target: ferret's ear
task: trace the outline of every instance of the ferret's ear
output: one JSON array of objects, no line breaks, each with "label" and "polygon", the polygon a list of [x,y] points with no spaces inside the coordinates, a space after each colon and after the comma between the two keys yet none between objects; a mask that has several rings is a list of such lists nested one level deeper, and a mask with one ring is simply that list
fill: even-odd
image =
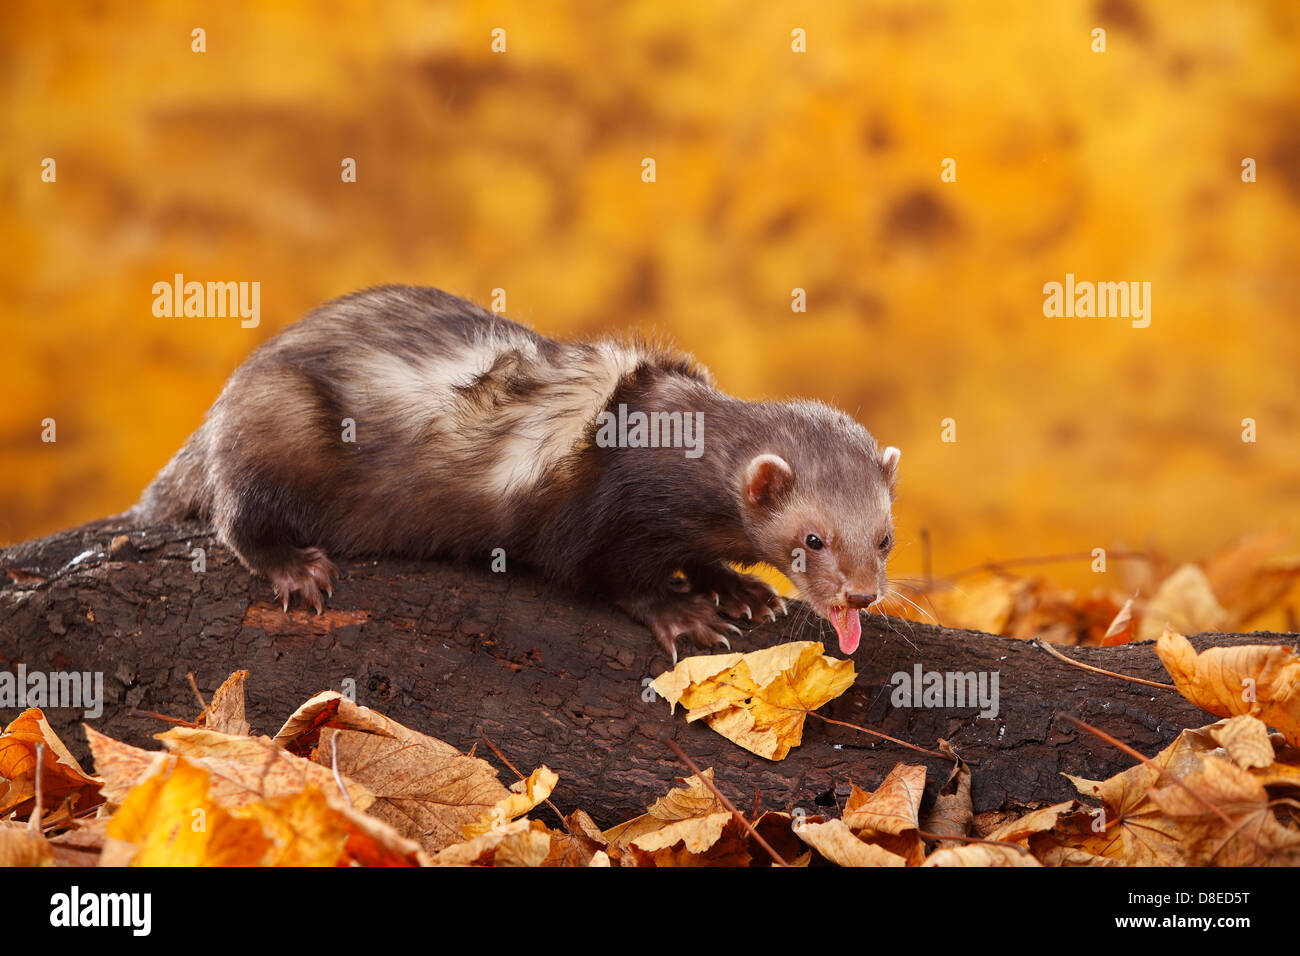
[{"label": "ferret's ear", "polygon": [[743,480],[743,492],[746,502],[753,506],[773,506],[793,488],[795,477],[792,467],[782,458],[774,454],[762,454],[751,459],[745,469]]},{"label": "ferret's ear", "polygon": [[881,454],[881,465],[889,490],[893,493],[897,485],[898,467],[902,452],[897,447],[887,446]]}]

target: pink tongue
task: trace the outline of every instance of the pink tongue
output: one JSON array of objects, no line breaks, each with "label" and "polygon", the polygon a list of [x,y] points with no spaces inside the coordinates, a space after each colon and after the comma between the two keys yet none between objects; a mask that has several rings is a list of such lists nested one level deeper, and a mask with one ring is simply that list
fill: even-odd
[{"label": "pink tongue", "polygon": [[855,652],[859,644],[861,633],[861,624],[858,610],[847,608],[832,608],[831,621],[837,632],[841,652],[845,654],[851,654]]}]

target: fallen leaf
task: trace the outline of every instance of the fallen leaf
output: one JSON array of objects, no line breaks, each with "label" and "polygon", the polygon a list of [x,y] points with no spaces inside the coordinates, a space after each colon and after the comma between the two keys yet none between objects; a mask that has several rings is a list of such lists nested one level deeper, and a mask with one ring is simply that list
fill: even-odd
[{"label": "fallen leaf", "polygon": [[434,854],[467,838],[462,828],[472,825],[512,796],[488,762],[464,755],[443,741],[414,732],[392,721],[377,723],[367,720],[356,724],[365,730],[322,728],[314,759],[324,766],[332,765],[336,745],[339,771],[374,794],[374,802],[363,809],[394,827],[400,833],[417,841],[427,853]]},{"label": "fallen leaf", "polygon": [[432,858],[432,866],[541,866],[550,855],[551,839],[549,832],[540,822],[520,819],[489,831],[470,840],[447,847]]},{"label": "fallen leaf", "polygon": [[1078,848],[1044,840],[1035,835],[1030,842],[1031,851],[1038,860],[1048,867],[1122,867],[1127,865],[1122,859],[1102,856]]},{"label": "fallen leaf", "polygon": [[862,841],[842,820],[831,820],[824,823],[805,823],[795,829],[796,835],[829,861],[845,867],[901,867],[906,865],[905,859],[874,844]]},{"label": "fallen leaf", "polygon": [[[703,853],[697,853],[687,848],[682,842],[649,852],[633,845],[632,852],[638,866],[667,867],[748,867],[753,861],[750,851],[750,839],[746,830],[738,824],[733,817],[724,824],[720,838]],[[771,859],[764,854],[764,859]]]},{"label": "fallen leaf", "polygon": [[972,629],[994,634],[1002,634],[1007,627],[1018,596],[1033,586],[1031,582],[1018,580],[1000,574],[966,582],[960,587],[937,589],[927,594],[940,623],[947,627]]},{"label": "fallen leaf", "polygon": [[249,866],[262,864],[273,846],[256,820],[237,818],[211,798],[208,771],[180,758],[172,766],[134,787],[107,826],[107,840],[101,865],[180,866]]},{"label": "fallen leaf", "polygon": [[969,844],[961,847],[945,848],[938,849],[923,862],[923,867],[1039,867],[1043,864],[1027,851],[1022,852],[1010,847],[981,844]]},{"label": "fallen leaf", "polygon": [[[201,765],[213,774],[213,796],[225,807],[234,807],[253,800],[289,796],[311,784],[328,792],[338,792],[339,784],[332,770],[286,752],[267,737],[237,737],[210,730],[181,727],[176,727],[155,736],[169,752]],[[367,810],[376,799],[368,788],[342,775],[342,785],[347,791],[349,805],[360,810]]]},{"label": "fallen leaf", "polygon": [[1292,648],[1281,645],[1247,645],[1209,648],[1199,654],[1182,634],[1167,628],[1155,646],[1158,654],[1183,697],[1212,714],[1223,717],[1245,714],[1257,717],[1280,732],[1291,745],[1300,747],[1300,656]]},{"label": "fallen leaf", "polygon": [[[776,852],[788,866],[807,867],[811,860],[811,852],[795,833],[796,826],[824,822],[822,816],[804,816],[797,819],[789,812],[772,810],[763,812],[751,825]],[[767,851],[751,840],[750,854],[752,860],[751,865],[775,865]]]},{"label": "fallen leaf", "polygon": [[348,837],[339,865],[382,866],[397,866],[406,867],[431,865],[431,860],[418,843],[400,834],[386,822],[352,808],[338,806],[336,801],[335,808],[351,823],[352,831]]},{"label": "fallen leaf", "polygon": [[201,765],[177,756],[170,764],[132,789],[118,812],[108,821],[101,865],[244,866],[427,865],[429,861],[417,844],[400,836],[388,825],[344,805],[340,796],[309,783],[299,789],[270,799],[241,797],[234,809],[217,802],[218,780]]},{"label": "fallen leaf", "polygon": [[[178,727],[157,736],[167,749],[167,753],[148,751],[113,740],[86,726],[86,733],[97,768],[105,777],[105,796],[113,804],[120,804],[132,789],[154,775],[171,770],[178,755],[212,773],[214,799],[223,807],[232,808],[261,799],[289,796],[311,783],[325,791],[336,792],[338,785],[331,770],[282,750],[268,738],[235,737],[204,729]],[[343,781],[353,807],[364,811],[376,798],[366,787],[344,777]]]},{"label": "fallen leaf", "polygon": [[1032,811],[1014,820],[1009,821],[987,834],[987,839],[1004,842],[1028,844],[1029,838],[1034,834],[1051,830],[1057,826],[1064,817],[1077,813],[1083,807],[1078,800],[1071,800]]},{"label": "fallen leaf", "polygon": [[688,658],[655,680],[653,687],[674,706],[680,701],[688,708],[687,721],[703,719],[712,729],[755,754],[774,760],[783,759],[792,747],[800,745],[806,714],[843,693],[853,682],[855,674],[852,662],[824,656],[821,643],[793,642],[742,655],[711,655],[704,658]]},{"label": "fallen leaf", "polygon": [[53,866],[54,862],[51,846],[43,835],[23,824],[0,820],[0,868],[20,867]]},{"label": "fallen leaf", "polygon": [[[608,856],[603,852],[607,842],[602,832],[584,811],[577,810],[565,818],[566,832],[552,832],[550,838],[550,851],[541,865],[551,867],[609,865]],[[597,855],[604,858],[602,863],[595,862]]]},{"label": "fallen leaf", "polygon": [[276,744],[293,753],[304,756],[317,747],[321,730],[326,726],[384,736],[415,743],[424,748],[450,756],[461,753],[452,745],[410,729],[378,712],[357,703],[334,691],[326,691],[312,697],[291,715],[274,738]]},{"label": "fallen leaf", "polygon": [[41,783],[43,806],[47,812],[67,798],[74,809],[86,809],[100,802],[100,780],[87,774],[53,730],[39,708],[28,708],[12,721],[0,736],[0,816],[26,817],[34,810],[38,745],[44,744],[43,758],[41,762]]},{"label": "fallen leaf", "polygon": [[1206,575],[1197,565],[1188,563],[1183,565],[1160,584],[1156,592],[1147,602],[1138,630],[1138,638],[1143,641],[1157,639],[1167,626],[1185,633],[1193,633],[1222,630],[1231,616],[1218,602]]},{"label": "fallen leaf", "polygon": [[1248,769],[1253,767],[1264,768],[1274,763],[1274,750],[1267,727],[1261,720],[1248,715],[1237,715],[1205,728],[1211,737],[1223,748],[1236,765]]},{"label": "fallen leaf", "polygon": [[175,761],[164,752],[144,750],[103,735],[87,724],[83,725],[96,770],[102,779],[102,794],[110,810],[119,807],[131,790],[146,779],[170,767]]},{"label": "fallen leaf", "polygon": [[898,834],[919,828],[919,811],[926,781],[926,768],[921,765],[909,765],[900,763],[895,765],[880,786],[871,795],[853,787],[857,799],[851,796],[842,814],[842,819],[855,832]]},{"label": "fallen leaf", "polygon": [[1132,622],[1134,599],[1128,598],[1108,627],[1101,642],[1105,646],[1115,646],[1127,643],[1132,639]]},{"label": "fallen leaf", "polygon": [[1072,818],[1073,831],[1058,833],[1063,844],[1099,857],[1120,860],[1131,865],[1154,866],[1181,865],[1185,863],[1183,840],[1185,835],[1179,822],[1171,819],[1147,797],[1164,769],[1175,774],[1194,766],[1207,753],[1218,746],[1204,729],[1184,731],[1167,747],[1148,762],[1142,762],[1104,781],[1091,780],[1065,773],[1081,794],[1101,800],[1104,806],[1104,815],[1086,814]]},{"label": "fallen leaf", "polygon": [[876,790],[869,794],[852,784],[850,794],[840,817],[861,840],[874,843],[889,851],[902,857],[911,865],[918,865],[925,857],[924,843],[919,834],[919,812],[925,784],[926,770],[924,766],[898,763]]},{"label": "fallen leaf", "polygon": [[1180,777],[1183,787],[1169,785],[1152,789],[1149,794],[1151,801],[1170,817],[1178,820],[1184,835],[1184,849],[1189,863],[1197,865],[1232,866],[1277,865],[1291,866],[1300,865],[1300,833],[1279,823],[1275,816],[1265,788],[1250,772],[1215,754],[1207,754],[1196,769]]},{"label": "fallen leaf", "polygon": [[211,701],[208,706],[196,721],[198,726],[236,736],[248,736],[250,728],[245,715],[245,704],[244,685],[249,675],[249,670],[240,670],[232,674],[214,693]]},{"label": "fallen leaf", "polygon": [[79,867],[99,865],[106,838],[105,832],[108,820],[105,816],[89,820],[79,821],[74,828],[50,837],[49,842],[56,866]]},{"label": "fallen leaf", "polygon": [[490,809],[481,815],[477,821],[462,828],[463,837],[469,839],[526,814],[549,797],[558,781],[556,774],[544,766],[534,771],[529,777],[512,785],[511,791]]},{"label": "fallen leaf", "polygon": [[[720,838],[724,828],[732,815],[697,775],[684,780],[684,785],[672,790],[649,807],[647,813],[606,831],[604,837],[610,846],[622,849],[634,847],[650,853],[682,843],[687,851],[697,854],[705,854]],[[713,777],[711,768],[701,772],[711,781]]]},{"label": "fallen leaf", "polygon": [[297,792],[283,797],[246,804],[235,813],[239,818],[256,821],[271,844],[266,861],[267,866],[333,866],[339,864],[352,829],[350,822],[315,785],[308,785]]},{"label": "fallen leaf", "polygon": [[1283,529],[1247,535],[1221,551],[1205,563],[1205,572],[1215,595],[1232,614],[1233,626],[1237,628],[1276,603],[1287,594],[1300,576],[1300,560],[1278,558],[1277,553],[1289,537],[1289,532]]},{"label": "fallen leaf", "polygon": [[[930,833],[953,837],[963,837],[970,833],[974,815],[971,793],[971,769],[955,752],[947,740],[941,738],[938,742],[939,750],[954,761],[954,767],[938,794],[922,829]],[[953,840],[947,841],[939,840],[938,847],[965,845],[960,841]]]}]

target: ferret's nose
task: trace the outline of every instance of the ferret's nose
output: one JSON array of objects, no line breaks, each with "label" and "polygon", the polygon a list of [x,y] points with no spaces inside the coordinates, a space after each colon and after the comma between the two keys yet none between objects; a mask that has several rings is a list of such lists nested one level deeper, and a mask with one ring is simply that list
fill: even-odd
[{"label": "ferret's nose", "polygon": [[876,601],[876,594],[851,593],[846,596],[848,607],[855,609],[864,609]]}]

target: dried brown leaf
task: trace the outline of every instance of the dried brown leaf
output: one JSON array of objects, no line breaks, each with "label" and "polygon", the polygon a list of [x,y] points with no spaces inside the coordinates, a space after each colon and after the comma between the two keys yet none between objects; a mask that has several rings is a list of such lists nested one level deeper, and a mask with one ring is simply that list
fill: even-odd
[{"label": "dried brown leaf", "polygon": [[214,693],[211,701],[208,706],[195,722],[198,726],[237,736],[247,736],[251,728],[246,719],[244,686],[250,672],[246,670],[240,670],[230,675]]},{"label": "dried brown leaf", "polygon": [[904,867],[907,862],[902,856],[890,852],[875,844],[864,842],[841,820],[831,820],[824,823],[805,823],[795,829],[796,834],[824,858],[838,865],[848,867]]},{"label": "dried brown leaf", "polygon": [[44,746],[41,768],[41,781],[43,804],[46,810],[65,800],[70,800],[73,809],[86,809],[99,802],[101,781],[85,772],[51,727],[39,708],[28,708],[12,721],[0,736],[0,816],[25,817],[34,810],[38,745]]},{"label": "dried brown leaf", "polygon": [[1157,643],[1156,650],[1179,690],[1188,700],[1210,713],[1223,717],[1245,714],[1257,717],[1280,732],[1291,746],[1300,746],[1300,657],[1293,648],[1282,645],[1247,645],[1209,648],[1198,654],[1186,638],[1174,630],[1166,629]]}]

